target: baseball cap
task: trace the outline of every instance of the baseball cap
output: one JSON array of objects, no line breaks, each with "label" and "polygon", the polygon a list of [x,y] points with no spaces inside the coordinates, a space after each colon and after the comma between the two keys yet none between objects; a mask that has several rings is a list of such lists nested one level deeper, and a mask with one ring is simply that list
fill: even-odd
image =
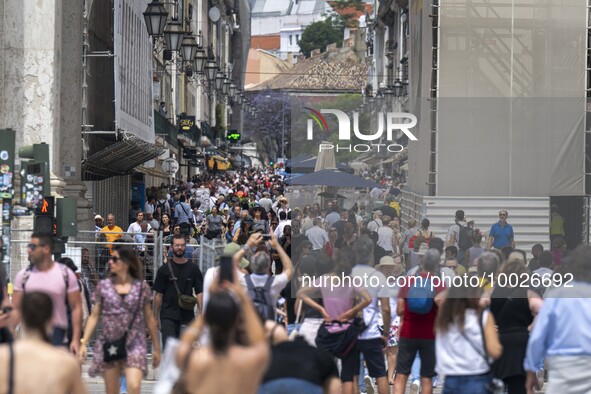
[{"label": "baseball cap", "polygon": [[[233,256],[241,249],[240,245],[234,242],[231,242],[226,245],[223,252],[222,256]],[[243,257],[240,261],[239,266],[242,270],[243,269],[249,266],[249,261],[245,258]]]}]

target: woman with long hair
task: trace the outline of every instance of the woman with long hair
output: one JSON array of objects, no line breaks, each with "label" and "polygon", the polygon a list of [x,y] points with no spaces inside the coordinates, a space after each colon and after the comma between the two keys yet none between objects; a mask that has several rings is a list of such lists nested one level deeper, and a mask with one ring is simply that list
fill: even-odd
[{"label": "woman with long hair", "polygon": [[496,377],[503,380],[510,394],[516,394],[525,393],[526,372],[523,367],[529,335],[529,329],[539,308],[539,295],[528,288],[522,287],[509,278],[521,278],[529,274],[522,259],[513,258],[501,266],[499,279],[505,278],[504,282],[497,280],[491,295],[490,304],[490,310],[494,316],[496,322],[501,343],[505,350],[500,358],[493,364],[493,372]]},{"label": "woman with long hair", "polygon": [[[341,322],[350,322],[362,310],[371,303],[371,297],[365,289],[352,287],[350,282],[339,287],[324,286],[324,284],[331,284],[334,276],[340,280],[344,277],[350,277],[356,257],[355,252],[349,247],[343,247],[336,250],[334,261],[335,265],[330,273],[319,277],[320,287],[302,287],[296,295],[308,306],[318,311],[326,322],[337,320]],[[359,358],[354,350],[342,359],[341,377],[343,394],[352,394],[354,389],[354,377],[359,371]],[[355,305],[356,296],[361,297],[361,302]],[[322,305],[315,300],[313,296],[322,299]]]},{"label": "woman with long hair", "polygon": [[[177,360],[182,370],[181,377],[182,391],[190,394],[222,392],[232,394],[256,394],[267,368],[270,356],[269,348],[265,340],[265,332],[261,321],[249,297],[235,275],[232,283],[225,281],[220,284],[217,279],[212,287],[205,311],[186,331],[182,338]],[[198,340],[206,327],[209,334],[209,345],[195,349],[192,345],[193,340]]]},{"label": "woman with long hair", "polygon": [[170,217],[168,213],[164,213],[163,215],[162,213],[161,224],[159,230],[163,232],[163,237],[166,237],[170,235],[172,230],[171,228],[171,224]]},{"label": "woman with long hair", "polygon": [[62,349],[52,345],[47,333],[51,330],[53,311],[53,304],[49,295],[41,292],[29,292],[23,294],[20,306],[20,314],[24,332],[22,339],[0,347],[0,393],[37,393],[41,392],[49,394],[74,393],[87,393],[86,389],[82,382],[79,363],[74,356]]},{"label": "woman with long hair", "polygon": [[439,310],[435,324],[436,336],[436,360],[438,373],[445,376],[443,394],[485,394],[489,392],[487,388],[492,379],[489,358],[498,359],[501,355],[503,350],[495,326],[495,320],[491,312],[487,311],[481,312],[479,305],[479,300],[483,290],[478,287],[468,286],[456,287],[452,286]]},{"label": "woman with long hair", "polygon": [[[147,328],[153,340],[152,362],[154,367],[158,366],[160,358],[159,344],[155,318],[152,313],[151,299],[152,295],[151,290],[143,278],[141,264],[135,252],[128,248],[122,246],[114,248],[109,260],[111,271],[111,277],[100,281],[93,294],[94,308],[86,326],[81,342],[80,353],[81,359],[85,360],[87,353],[86,345],[92,336],[100,319],[102,324],[102,330],[95,343],[93,363],[89,371],[90,376],[103,375],[107,394],[119,394],[119,380],[122,373],[126,375],[128,393],[133,394],[139,393],[142,378],[147,375],[147,346],[145,333]],[[106,362],[104,357],[110,357],[121,351],[113,344],[124,338],[125,356],[118,360]]]}]

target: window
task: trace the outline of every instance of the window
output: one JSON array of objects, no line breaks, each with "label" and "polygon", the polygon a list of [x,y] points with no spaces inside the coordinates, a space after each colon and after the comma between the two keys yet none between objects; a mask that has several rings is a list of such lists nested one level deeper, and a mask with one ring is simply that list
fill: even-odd
[{"label": "window", "polygon": [[292,35],[289,35],[289,45],[290,45],[294,44],[292,42]]},{"label": "window", "polygon": [[299,34],[296,34],[296,45],[297,45],[300,39],[299,38]]}]

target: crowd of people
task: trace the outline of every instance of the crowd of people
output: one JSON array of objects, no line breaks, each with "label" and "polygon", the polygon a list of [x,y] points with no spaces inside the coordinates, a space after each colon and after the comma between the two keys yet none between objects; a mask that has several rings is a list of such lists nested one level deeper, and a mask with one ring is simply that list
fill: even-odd
[{"label": "crowd of people", "polygon": [[[581,246],[569,252],[544,251],[540,244],[532,249],[533,258],[527,262],[525,251],[515,250],[513,230],[504,209],[484,240],[482,232],[458,209],[444,240],[429,230],[429,220],[400,222],[399,189],[393,183],[368,193],[377,203],[359,201],[347,209],[334,200],[292,208],[281,176],[268,169],[195,177],[189,181],[147,190],[145,205],[132,204],[127,232],[118,226],[114,214],[95,216],[97,238],[105,244],[94,262],[83,249],[80,277],[73,273],[79,268],[69,259],[52,260],[53,240],[49,235],[34,233],[28,246],[30,266],[16,274],[12,301],[5,294],[6,281],[0,277],[1,339],[8,344],[0,346],[0,392],[33,392],[42,383],[48,393],[85,392],[76,360],[83,362],[92,354],[89,376],[102,376],[107,393],[139,393],[150,362],[155,369],[167,348],[174,346],[173,358],[179,373],[172,392],[195,393],[405,393],[430,393],[438,385],[446,393],[534,393],[547,379],[546,392],[591,393],[591,376],[586,364],[591,358],[589,339],[591,278],[591,247]],[[225,246],[216,266],[201,272],[194,243],[217,240]],[[160,231],[166,243],[162,265],[152,272],[146,258],[154,255],[150,240]],[[458,285],[441,278],[472,278]]]}]

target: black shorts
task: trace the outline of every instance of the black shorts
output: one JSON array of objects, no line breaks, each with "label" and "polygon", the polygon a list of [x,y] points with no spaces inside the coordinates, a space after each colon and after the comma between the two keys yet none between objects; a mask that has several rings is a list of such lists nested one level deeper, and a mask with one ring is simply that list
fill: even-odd
[{"label": "black shorts", "polygon": [[[375,378],[386,377],[387,375],[386,367],[383,350],[382,351],[383,345],[381,338],[373,338],[375,339],[358,340],[357,345],[357,349],[358,353],[363,353],[363,357],[367,366],[369,377]],[[357,368],[356,375],[359,373],[359,368]]]},{"label": "black shorts", "polygon": [[435,364],[436,360],[435,355],[435,339],[418,339],[400,338],[397,359],[396,372],[405,375],[410,375],[412,366],[417,352],[419,353],[421,362],[420,373],[420,377],[431,378],[436,376],[435,369]]},{"label": "black shorts", "polygon": [[354,376],[359,373],[359,359],[357,350],[353,349],[350,354],[345,357],[341,359],[341,374],[340,378],[342,382],[353,382]]}]

